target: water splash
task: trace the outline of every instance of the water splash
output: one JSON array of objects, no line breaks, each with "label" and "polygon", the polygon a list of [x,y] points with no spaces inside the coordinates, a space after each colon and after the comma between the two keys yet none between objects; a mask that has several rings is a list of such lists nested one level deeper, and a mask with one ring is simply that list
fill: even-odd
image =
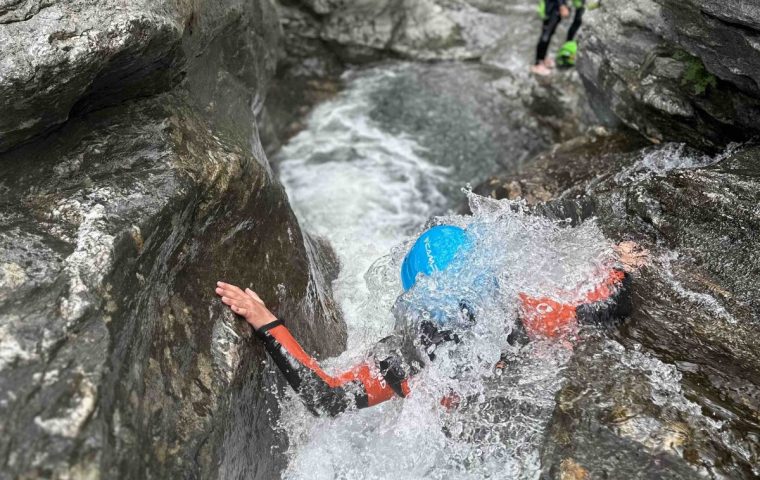
[{"label": "water splash", "polygon": [[694,150],[683,143],[669,143],[659,147],[653,147],[631,166],[622,170],[615,178],[617,182],[621,183],[631,180],[639,179],[651,176],[662,176],[673,170],[687,170],[707,167],[718,163],[730,157],[738,150],[741,145],[737,143],[730,143],[722,153],[714,155],[707,155]]},{"label": "water splash", "polygon": [[[434,224],[453,224],[467,228],[476,246],[457,261],[457,266],[424,278],[399,300],[422,310],[443,309],[454,315],[459,303],[446,300],[467,298],[478,320],[470,327],[454,324],[463,341],[441,345],[436,351],[437,358],[411,381],[412,396],[363,411],[350,412],[333,419],[312,418],[291,394],[281,422],[291,438],[289,453],[291,460],[285,476],[292,479],[315,478],[535,478],[539,473],[538,453],[543,431],[554,407],[554,395],[562,383],[560,373],[572,351],[562,342],[533,342],[521,348],[508,345],[507,336],[517,321],[517,298],[520,293],[544,294],[559,300],[567,299],[570,292],[593,282],[600,270],[614,259],[609,245],[593,221],[574,228],[535,215],[521,202],[495,201],[469,194],[474,215],[434,217],[420,231]],[[368,274],[368,304],[376,300],[375,308],[386,308],[388,291],[399,293],[398,265],[416,235],[412,235],[379,261]],[[341,357],[330,364],[335,371],[352,366],[356,352]],[[439,402],[453,393],[460,402],[459,408],[450,411]],[[508,366],[503,372],[493,367],[506,352]],[[410,316],[398,317],[395,329],[403,332]]]},{"label": "water splash", "polygon": [[384,255],[402,238],[432,215],[443,210],[447,200],[439,189],[448,182],[448,168],[435,165],[422,158],[424,148],[404,134],[390,134],[370,118],[373,105],[369,98],[373,92],[397,75],[394,71],[385,70],[358,77],[334,100],[317,107],[308,120],[307,128],[291,140],[278,155],[280,176],[297,214],[308,230],[329,240],[336,249],[341,265],[340,275],[334,286],[336,298],[342,307],[349,324],[349,351],[366,348],[371,341],[391,327],[390,306],[396,291],[391,291],[379,309],[375,302],[367,304],[369,294],[363,277],[373,262]]},{"label": "water splash", "polygon": [[[532,342],[522,347],[509,345],[506,338],[517,322],[518,295],[548,296],[562,302],[584,288],[614,259],[611,247],[592,220],[576,228],[535,215],[524,203],[492,200],[468,193],[472,215],[444,215],[452,193],[459,190],[463,179],[439,156],[377,115],[378,93],[406,70],[386,69],[357,75],[337,98],[318,107],[308,119],[307,128],[285,146],[278,157],[280,174],[297,214],[308,230],[328,239],[337,252],[342,268],[334,288],[348,325],[348,351],[323,365],[333,373],[357,365],[376,342],[392,331],[412,330],[409,320],[442,311],[445,317],[456,318],[463,299],[477,319],[474,325],[457,325],[461,343],[438,346],[435,360],[411,380],[413,395],[404,400],[394,400],[373,408],[345,413],[335,418],[314,418],[291,391],[286,392],[280,424],[289,437],[287,479],[483,478],[536,478],[540,471],[538,447],[554,406],[554,396],[562,383],[561,370],[572,353],[567,342]],[[421,280],[415,288],[401,297],[400,263],[419,233],[436,224],[458,225],[470,232],[476,247],[459,260],[460,266]],[[484,157],[469,158],[469,168],[487,170],[493,161],[486,148]],[[442,398],[454,394],[460,405],[451,411],[440,404]],[[462,135],[453,132],[434,138],[457,143]],[[498,370],[493,367],[505,355],[507,368]],[[425,101],[407,104],[408,108],[427,108]],[[459,126],[469,132],[471,125]]]},{"label": "water splash", "polygon": [[675,267],[679,258],[679,253],[672,251],[666,251],[656,259],[659,269],[662,274],[664,279],[670,284],[676,294],[693,304],[706,309],[712,312],[716,318],[720,318],[731,324],[735,325],[739,323],[737,319],[713,296],[709,294],[696,291],[688,288],[680,279],[684,276],[678,272]]}]

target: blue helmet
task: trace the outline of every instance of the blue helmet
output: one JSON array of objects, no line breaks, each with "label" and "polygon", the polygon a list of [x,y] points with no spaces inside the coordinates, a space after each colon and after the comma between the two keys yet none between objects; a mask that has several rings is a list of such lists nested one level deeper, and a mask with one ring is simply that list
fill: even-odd
[{"label": "blue helmet", "polygon": [[455,226],[441,225],[429,229],[420,236],[407,254],[402,264],[401,273],[402,284],[405,291],[413,287],[419,274],[430,275],[435,272],[445,270],[459,253],[471,247],[471,241],[464,229]]}]

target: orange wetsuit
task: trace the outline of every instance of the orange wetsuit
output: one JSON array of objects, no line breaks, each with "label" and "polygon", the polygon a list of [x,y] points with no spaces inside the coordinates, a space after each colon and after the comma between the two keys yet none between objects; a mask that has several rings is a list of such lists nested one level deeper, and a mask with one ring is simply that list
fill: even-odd
[{"label": "orange wetsuit", "polygon": [[[319,365],[317,361],[303,350],[280,319],[259,329],[257,333],[275,363],[292,387],[315,415],[335,415],[348,409],[369,407],[398,396],[403,398],[409,394],[408,380],[425,363],[407,347],[410,340],[394,334],[383,339],[367,361],[340,375],[328,375]],[[536,298],[520,294],[520,318],[528,338],[548,337],[553,338],[573,329],[580,323],[604,323],[627,316],[630,310],[629,277],[621,269],[609,269],[600,282],[587,291],[576,293],[574,302],[560,303],[548,297]],[[422,348],[423,353],[432,361],[436,346],[447,341],[459,342],[458,336],[450,331],[443,331],[430,321],[422,321],[417,331],[416,345]]]}]

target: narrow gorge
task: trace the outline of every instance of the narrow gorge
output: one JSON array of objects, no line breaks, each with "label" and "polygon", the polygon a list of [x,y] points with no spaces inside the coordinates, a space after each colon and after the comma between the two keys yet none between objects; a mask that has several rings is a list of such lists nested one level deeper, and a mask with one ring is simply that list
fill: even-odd
[{"label": "narrow gorge", "polygon": [[[0,406],[0,479],[231,478],[259,479],[514,478],[536,479],[658,478],[755,478],[760,475],[760,181],[760,6],[755,0],[605,0],[585,13],[576,67],[541,78],[529,73],[540,28],[535,2],[526,0],[76,0],[0,0]],[[475,257],[473,266],[484,273],[502,261],[515,289],[558,280],[535,270],[549,252],[572,266],[587,262],[609,242],[635,241],[650,252],[650,262],[632,279],[633,312],[619,325],[583,328],[574,346],[534,343],[508,352],[503,373],[488,362],[499,349],[486,341],[472,352],[475,378],[466,380],[462,406],[453,412],[438,405],[439,389],[448,388],[447,369],[428,374],[416,395],[331,418],[314,417],[291,391],[248,325],[225,308],[213,291],[218,279],[253,288],[303,345],[333,372],[351,366],[395,327],[391,308],[402,291],[397,269],[416,235],[436,224],[476,225],[492,252]],[[515,307],[504,293],[484,323]]]}]

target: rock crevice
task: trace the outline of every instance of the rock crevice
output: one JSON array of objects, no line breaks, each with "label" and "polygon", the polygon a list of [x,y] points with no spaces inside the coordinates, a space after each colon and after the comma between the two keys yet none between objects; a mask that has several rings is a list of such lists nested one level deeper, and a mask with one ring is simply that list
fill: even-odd
[{"label": "rock crevice", "polygon": [[760,133],[760,54],[756,15],[757,6],[750,2],[737,0],[719,8],[712,2],[697,0],[676,3],[658,0],[612,1],[587,16],[581,43],[579,69],[593,104],[602,116],[607,116],[610,111],[623,122],[654,142],[684,141],[696,147],[715,151],[733,141],[747,140]]}]

